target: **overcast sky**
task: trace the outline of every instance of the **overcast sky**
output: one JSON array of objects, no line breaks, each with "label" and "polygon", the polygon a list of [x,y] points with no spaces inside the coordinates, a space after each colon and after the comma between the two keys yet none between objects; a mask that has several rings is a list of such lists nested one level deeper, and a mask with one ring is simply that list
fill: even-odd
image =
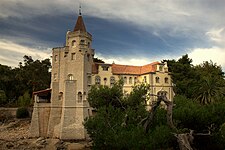
[{"label": "overcast sky", "polygon": [[211,60],[225,68],[225,0],[129,0],[50,0],[0,0],[0,64],[12,66],[18,66],[18,63],[23,60],[23,56],[27,55],[31,56],[35,59],[43,59],[51,57],[51,48],[56,47],[63,46],[65,42],[65,34],[68,29],[73,30],[78,14],[79,2],[82,6],[82,14],[87,30],[93,35],[93,44],[92,46],[95,50],[97,57],[102,59],[109,63],[115,62],[119,64],[140,65],[148,64],[153,61],[160,61],[164,59],[177,59],[187,53],[193,60],[193,64],[199,64],[205,61]]}]

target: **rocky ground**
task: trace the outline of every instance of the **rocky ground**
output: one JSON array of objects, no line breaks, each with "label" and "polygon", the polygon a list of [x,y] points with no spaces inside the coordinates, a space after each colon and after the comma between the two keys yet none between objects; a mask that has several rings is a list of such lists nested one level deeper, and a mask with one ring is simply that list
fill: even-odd
[{"label": "rocky ground", "polygon": [[90,148],[90,144],[84,141],[82,142],[75,142],[63,141],[58,139],[54,139],[36,138],[29,138],[28,135],[30,123],[30,119],[12,119],[4,122],[0,122],[0,150],[9,150],[7,149],[14,150],[89,150]]}]

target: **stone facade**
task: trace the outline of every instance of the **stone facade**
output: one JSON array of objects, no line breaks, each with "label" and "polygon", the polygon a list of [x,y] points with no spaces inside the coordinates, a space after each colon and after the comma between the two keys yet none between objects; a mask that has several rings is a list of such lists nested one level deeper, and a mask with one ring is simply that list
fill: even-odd
[{"label": "stone facade", "polygon": [[[30,137],[37,137],[41,136],[46,137],[54,137],[62,139],[87,139],[87,134],[83,124],[84,119],[92,115],[92,110],[87,101],[87,95],[92,85],[97,84],[102,85],[113,86],[114,82],[115,82],[122,78],[124,81],[124,93],[129,93],[134,85],[141,83],[150,84],[151,87],[150,94],[156,94],[160,91],[165,91],[169,99],[173,100],[173,92],[171,78],[169,74],[167,64],[156,62],[143,66],[133,66],[113,64],[97,63],[93,63],[94,51],[91,47],[92,41],[92,35],[86,31],[82,16],[79,14],[74,30],[66,32],[66,43],[64,47],[53,48],[52,53],[52,67],[51,88],[43,91],[34,92],[35,101],[30,130]],[[154,97],[151,97],[151,99],[148,103],[149,106],[153,100],[154,102]]]}]

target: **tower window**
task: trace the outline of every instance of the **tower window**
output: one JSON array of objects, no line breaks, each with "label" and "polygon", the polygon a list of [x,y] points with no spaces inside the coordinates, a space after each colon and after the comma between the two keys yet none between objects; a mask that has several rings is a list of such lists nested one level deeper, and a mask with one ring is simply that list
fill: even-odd
[{"label": "tower window", "polygon": [[82,102],[82,93],[80,92],[78,92],[78,102]]},{"label": "tower window", "polygon": [[71,60],[75,60],[76,58],[76,54],[75,53],[71,53]]},{"label": "tower window", "polygon": [[90,42],[88,42],[88,48],[90,48]]},{"label": "tower window", "polygon": [[73,40],[72,42],[72,46],[75,46],[76,44],[76,40]]},{"label": "tower window", "polygon": [[87,54],[87,60],[90,61],[90,54]]},{"label": "tower window", "polygon": [[84,44],[85,42],[85,40],[80,40],[80,44]]},{"label": "tower window", "polygon": [[71,74],[68,75],[68,80],[74,80],[73,75]]},{"label": "tower window", "polygon": [[95,79],[95,83],[96,85],[100,85],[101,81],[101,80],[100,76],[96,76]]}]

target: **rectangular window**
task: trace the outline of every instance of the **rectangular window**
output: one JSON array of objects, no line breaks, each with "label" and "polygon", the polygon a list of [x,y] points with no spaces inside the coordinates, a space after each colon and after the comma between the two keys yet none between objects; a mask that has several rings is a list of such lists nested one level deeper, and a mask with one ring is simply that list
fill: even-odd
[{"label": "rectangular window", "polygon": [[88,85],[91,85],[91,76],[89,76],[88,75],[87,80]]},{"label": "rectangular window", "polygon": [[161,66],[159,66],[159,71],[162,71],[163,69],[163,67]]},{"label": "rectangular window", "polygon": [[123,78],[124,84],[127,84],[127,77],[125,77]]},{"label": "rectangular window", "polygon": [[147,83],[147,78],[148,77],[144,76],[144,83]]},{"label": "rectangular window", "polygon": [[90,61],[90,54],[87,54],[87,60]]},{"label": "rectangular window", "polygon": [[129,77],[129,84],[132,84],[132,77]]},{"label": "rectangular window", "polygon": [[134,84],[138,83],[137,82],[137,77],[134,77]]},{"label": "rectangular window", "polygon": [[76,54],[75,53],[71,53],[71,60],[75,60],[76,58]]}]

